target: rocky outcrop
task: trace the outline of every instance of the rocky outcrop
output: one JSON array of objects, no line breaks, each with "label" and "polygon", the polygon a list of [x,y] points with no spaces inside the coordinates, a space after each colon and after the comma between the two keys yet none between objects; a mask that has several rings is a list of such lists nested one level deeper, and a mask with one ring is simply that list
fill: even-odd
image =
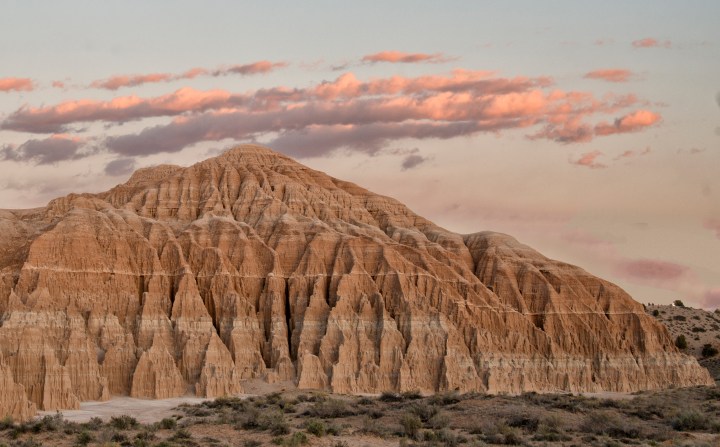
[{"label": "rocky outcrop", "polygon": [[0,380],[26,395],[25,414],[0,397],[0,408],[24,418],[34,405],[40,409],[73,408],[82,400],[101,400],[117,394],[158,399],[193,392],[204,397],[240,393],[243,379],[292,380],[300,386],[346,393],[392,390],[517,392],[526,391],[627,391],[713,383],[705,369],[677,351],[663,326],[644,314],[643,308],[619,288],[576,267],[548,259],[506,235],[485,232],[462,236],[438,227],[397,202],[303,166],[282,155],[257,146],[243,146],[190,167],[162,166],[140,170],[126,183],[100,194],[74,194],[54,200],[45,208],[23,211],[0,211],[0,355]]}]

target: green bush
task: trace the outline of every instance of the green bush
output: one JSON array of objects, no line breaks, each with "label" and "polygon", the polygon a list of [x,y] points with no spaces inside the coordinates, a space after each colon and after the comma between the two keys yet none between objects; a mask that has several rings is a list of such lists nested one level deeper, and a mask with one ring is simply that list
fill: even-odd
[{"label": "green bush", "polygon": [[326,432],[326,427],[324,423],[319,420],[313,419],[306,422],[305,425],[307,432],[319,437],[325,436]]},{"label": "green bush", "polygon": [[704,344],[701,354],[705,358],[714,356],[718,353],[718,349],[714,347],[710,344]]},{"label": "green bush", "polygon": [[672,428],[678,431],[683,431],[704,430],[708,428],[710,424],[708,417],[704,414],[692,410],[690,411],[682,412],[678,414],[672,419],[671,424]]},{"label": "green bush", "polygon": [[85,446],[94,440],[93,436],[88,432],[86,431],[82,431],[77,437],[76,443],[79,445]]},{"label": "green bush", "polygon": [[177,421],[173,418],[165,418],[160,421],[159,425],[161,429],[171,430],[175,429],[177,425]]},{"label": "green bush", "polygon": [[116,416],[111,417],[110,421],[110,425],[115,428],[121,430],[131,429],[137,427],[138,423],[136,419],[130,416],[126,415]]},{"label": "green bush", "polygon": [[683,350],[687,348],[687,342],[685,336],[681,334],[676,337],[675,344],[677,348]]},{"label": "green bush", "polygon": [[416,414],[412,413],[407,413],[402,415],[399,422],[403,430],[403,434],[407,437],[412,439],[416,439],[422,426],[422,422],[420,418]]}]

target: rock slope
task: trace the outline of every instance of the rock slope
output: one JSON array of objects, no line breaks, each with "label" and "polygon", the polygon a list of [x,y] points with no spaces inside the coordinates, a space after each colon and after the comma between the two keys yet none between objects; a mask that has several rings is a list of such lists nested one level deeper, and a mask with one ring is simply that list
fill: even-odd
[{"label": "rock slope", "polygon": [[0,212],[0,383],[11,392],[0,395],[0,412],[22,420],[36,410],[77,408],[80,401],[108,399],[113,394],[157,399],[182,395],[216,396],[241,392],[244,379],[293,380],[301,387],[325,389],[340,393],[379,392],[386,390],[521,392],[526,391],[627,391],[713,383],[709,375],[695,360],[678,352],[666,329],[643,312],[643,307],[616,286],[571,265],[549,259],[508,236],[489,232],[461,235],[444,230],[395,201],[305,167],[287,157],[258,146],[242,146],[190,167],[162,166],[139,170],[125,183],[101,194],[74,194],[51,201],[44,209]]},{"label": "rock slope", "polygon": [[685,338],[687,347],[680,351],[696,358],[701,366],[706,367],[716,382],[720,384],[720,354],[714,354],[710,351],[703,354],[703,348],[707,345],[720,351],[720,310],[710,311],[683,306],[648,304],[645,312],[655,317],[658,321],[666,326],[673,340],[680,336]]}]

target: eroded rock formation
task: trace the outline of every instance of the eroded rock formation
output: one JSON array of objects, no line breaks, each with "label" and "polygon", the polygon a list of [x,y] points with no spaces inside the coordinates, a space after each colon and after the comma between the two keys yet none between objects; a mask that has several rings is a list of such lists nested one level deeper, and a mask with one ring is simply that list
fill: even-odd
[{"label": "eroded rock formation", "polygon": [[462,236],[436,226],[396,201],[310,169],[282,155],[257,146],[243,146],[190,167],[162,166],[140,170],[126,183],[100,194],[74,194],[51,201],[44,209],[0,212],[0,383],[7,392],[0,396],[0,412],[22,419],[37,409],[75,408],[82,400],[101,400],[117,394],[160,399],[194,392],[205,397],[241,392],[244,379],[293,380],[300,386],[350,393],[391,390],[520,392],[529,390],[626,391],[713,383],[707,371],[675,348],[665,328],[643,313],[643,308],[619,288],[576,267],[548,259],[506,235],[485,232]]}]

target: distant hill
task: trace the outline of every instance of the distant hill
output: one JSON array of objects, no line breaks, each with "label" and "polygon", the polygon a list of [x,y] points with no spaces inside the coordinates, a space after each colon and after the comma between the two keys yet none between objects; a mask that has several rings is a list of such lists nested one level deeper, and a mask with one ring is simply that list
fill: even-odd
[{"label": "distant hill", "polygon": [[653,316],[667,327],[673,339],[677,340],[677,336],[684,336],[688,346],[682,351],[697,358],[700,364],[708,369],[715,380],[720,383],[720,355],[716,354],[712,355],[707,351],[703,356],[703,346],[708,345],[720,352],[720,311],[713,312],[689,307],[667,305],[647,305],[646,309],[647,313]]}]

